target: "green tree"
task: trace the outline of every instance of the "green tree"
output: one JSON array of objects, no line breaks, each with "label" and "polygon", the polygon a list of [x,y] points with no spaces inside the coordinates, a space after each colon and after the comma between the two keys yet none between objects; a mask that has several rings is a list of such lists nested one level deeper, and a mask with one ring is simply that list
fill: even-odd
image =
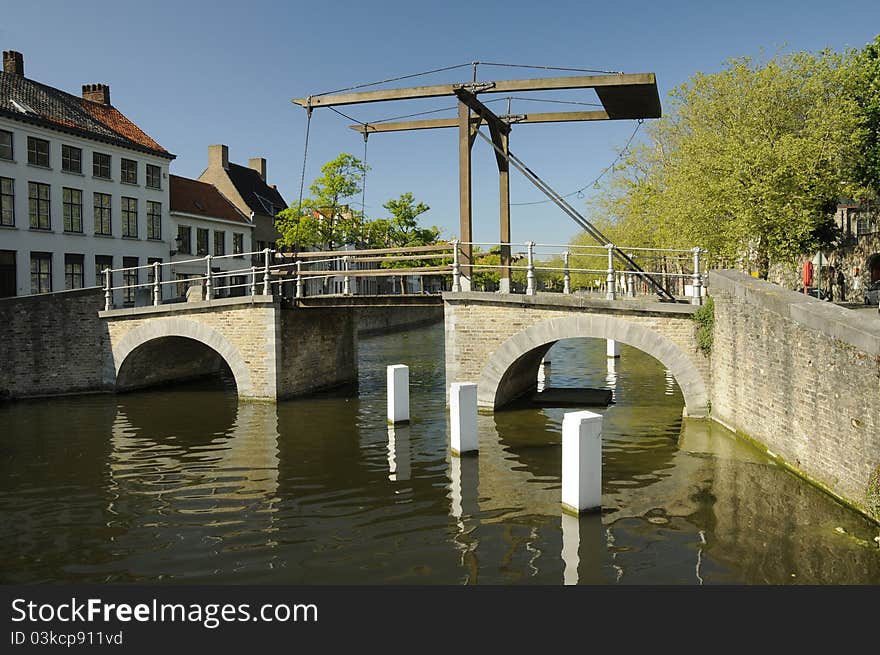
[{"label": "green tree", "polygon": [[798,53],[779,55],[761,63],[748,58],[730,60],[723,71],[712,75],[698,74],[671,93],[671,111],[649,129],[647,143],[632,150],[612,177],[606,192],[594,206],[594,213],[602,217],[609,237],[621,245],[655,247],[691,247],[698,244],[716,255],[738,261],[766,277],[771,261],[790,262],[835,238],[828,225],[838,198],[855,191],[853,166],[864,138],[864,116],[851,92],[852,74],[851,56],[824,51],[818,54]]},{"label": "green tree", "polygon": [[321,166],[321,174],[309,187],[311,195],[278,214],[275,224],[281,236],[280,245],[294,248],[311,247],[332,249],[338,245],[355,242],[360,238],[363,228],[363,214],[350,208],[349,201],[361,193],[364,178],[369,168],[364,162],[348,153],[343,153]]},{"label": "green tree", "polygon": [[416,201],[412,193],[406,192],[396,199],[390,200],[382,205],[391,214],[390,218],[374,220],[366,223],[364,233],[366,238],[365,242],[372,247],[401,247],[427,245],[435,243],[440,235],[437,227],[424,228],[419,225],[418,216],[428,211],[430,207],[426,203]]},{"label": "green tree", "polygon": [[857,181],[865,187],[866,194],[876,199],[880,196],[880,34],[855,55],[851,91],[861,110],[865,121],[865,132],[860,155],[856,167]]}]

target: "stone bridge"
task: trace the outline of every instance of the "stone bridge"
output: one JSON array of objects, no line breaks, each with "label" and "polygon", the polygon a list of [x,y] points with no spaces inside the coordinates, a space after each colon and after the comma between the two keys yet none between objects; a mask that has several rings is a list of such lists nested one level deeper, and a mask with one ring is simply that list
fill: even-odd
[{"label": "stone bridge", "polygon": [[696,324],[690,317],[699,307],[691,305],[631,299],[604,300],[575,295],[548,294],[522,295],[495,293],[462,292],[444,294],[446,343],[446,382],[469,381],[478,383],[478,403],[485,407],[498,408],[520,396],[535,390],[539,364],[548,350],[559,340],[577,337],[587,337],[613,340],[638,348],[660,361],[674,376],[684,395],[686,416],[705,417],[709,410],[709,360],[697,349]]},{"label": "stone bridge", "polygon": [[243,297],[108,310],[98,313],[106,325],[110,345],[103,362],[103,384],[106,389],[125,390],[214,373],[226,367],[234,379],[240,398],[271,400],[303,394],[355,381],[357,377],[356,330],[352,312],[343,308],[323,307],[302,311],[273,296]]},{"label": "stone bridge", "polygon": [[357,338],[361,336],[439,321],[442,317],[442,302],[440,296],[356,297],[326,296],[293,300],[270,296],[257,295],[240,297],[105,310],[98,313],[106,328],[107,336],[101,376],[103,389],[130,390],[227,371],[234,380],[240,397],[267,400],[287,398],[355,382],[357,378]]}]

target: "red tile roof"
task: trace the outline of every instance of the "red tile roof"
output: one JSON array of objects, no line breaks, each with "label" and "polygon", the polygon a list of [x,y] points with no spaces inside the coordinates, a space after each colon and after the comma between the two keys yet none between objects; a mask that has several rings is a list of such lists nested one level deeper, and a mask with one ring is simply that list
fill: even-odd
[{"label": "red tile roof", "polygon": [[167,153],[165,149],[127,118],[113,106],[106,105],[81,98],[80,101],[83,107],[91,116],[116,133],[127,139],[152,150]]},{"label": "red tile roof", "polygon": [[170,211],[182,212],[207,218],[215,218],[238,222],[251,226],[249,219],[241,212],[213,185],[196,180],[171,174],[170,179]]},{"label": "red tile roof", "polygon": [[13,119],[46,126],[120,146],[155,154],[171,159],[175,158],[114,107],[85,99],[21,76],[0,71],[0,115]]}]

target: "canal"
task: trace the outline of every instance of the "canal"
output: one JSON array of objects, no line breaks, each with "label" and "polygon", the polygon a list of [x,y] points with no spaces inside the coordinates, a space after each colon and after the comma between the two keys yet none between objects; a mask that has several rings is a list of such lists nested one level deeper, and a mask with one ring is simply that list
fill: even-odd
[{"label": "canal", "polygon": [[[443,362],[443,326],[361,340],[358,388],[277,404],[238,402],[230,382],[222,380],[117,396],[101,395],[0,404],[0,583],[111,582],[303,584],[721,584],[880,584],[880,552],[877,527],[793,476],[716,424],[681,420],[682,394],[658,361],[624,345],[621,359],[606,361],[604,340],[567,340],[551,349],[544,383],[554,386],[593,386],[613,389],[615,401],[604,413],[603,512],[578,519],[560,515],[561,425],[564,409],[521,408],[480,416],[480,456],[449,460]],[[406,427],[388,428],[385,422],[385,366],[394,362],[410,365],[413,422]]]}]

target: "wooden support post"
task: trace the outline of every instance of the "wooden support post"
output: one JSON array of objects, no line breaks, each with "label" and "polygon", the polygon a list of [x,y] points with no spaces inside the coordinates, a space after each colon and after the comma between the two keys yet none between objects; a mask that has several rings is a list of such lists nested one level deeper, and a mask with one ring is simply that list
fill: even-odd
[{"label": "wooden support post", "polygon": [[463,291],[471,291],[472,263],[472,200],[471,177],[471,162],[472,132],[470,110],[466,104],[459,102],[458,107],[459,129],[460,217],[460,233],[459,238],[463,242],[460,247],[460,261],[461,287]]},{"label": "wooden support post", "polygon": [[[510,205],[509,182],[509,163],[505,158],[498,157],[499,175],[500,223],[500,264],[502,268],[500,269],[499,290],[504,293],[510,293],[511,289],[510,270],[511,251],[510,244]],[[507,155],[509,148],[509,135],[502,133],[498,135],[503,152]]]}]

